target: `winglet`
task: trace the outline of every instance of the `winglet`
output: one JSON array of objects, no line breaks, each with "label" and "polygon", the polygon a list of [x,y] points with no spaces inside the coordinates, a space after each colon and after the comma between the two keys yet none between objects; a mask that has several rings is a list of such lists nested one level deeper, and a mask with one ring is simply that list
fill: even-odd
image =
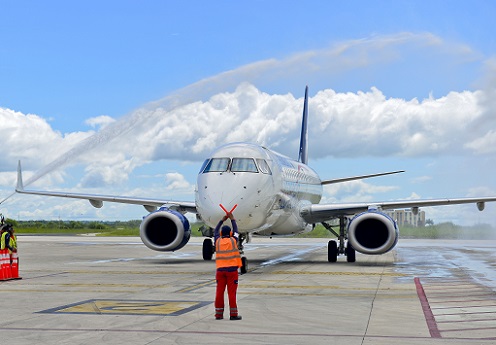
[{"label": "winglet", "polygon": [[17,172],[17,181],[16,190],[17,192],[25,190],[24,189],[24,187],[22,177],[21,165],[21,161],[19,159],[18,163]]},{"label": "winglet", "polygon": [[307,149],[308,135],[307,123],[308,115],[308,86],[306,86],[305,91],[304,106],[303,111],[302,122],[301,133],[299,153],[298,161],[303,162],[301,163],[307,164],[308,160],[308,153]]}]

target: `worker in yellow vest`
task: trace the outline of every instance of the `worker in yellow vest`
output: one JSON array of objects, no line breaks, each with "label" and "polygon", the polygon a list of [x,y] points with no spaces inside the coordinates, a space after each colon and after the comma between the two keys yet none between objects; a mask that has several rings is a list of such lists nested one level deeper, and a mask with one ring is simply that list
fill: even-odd
[{"label": "worker in yellow vest", "polygon": [[[224,293],[227,286],[228,297],[230,310],[230,320],[241,320],[242,318],[238,313],[236,292],[238,285],[238,268],[242,266],[241,257],[238,248],[238,230],[236,222],[233,216],[232,212],[228,212],[217,225],[214,231],[216,263],[216,280],[217,284],[215,302],[215,319],[219,320],[223,319],[224,307]],[[226,225],[221,226],[229,218],[231,221],[232,228]]]},{"label": "worker in yellow vest", "polygon": [[1,233],[0,248],[1,250],[5,249],[9,249],[9,253],[12,254],[13,252],[17,252],[17,244],[13,226],[11,224],[7,224],[3,226]]}]

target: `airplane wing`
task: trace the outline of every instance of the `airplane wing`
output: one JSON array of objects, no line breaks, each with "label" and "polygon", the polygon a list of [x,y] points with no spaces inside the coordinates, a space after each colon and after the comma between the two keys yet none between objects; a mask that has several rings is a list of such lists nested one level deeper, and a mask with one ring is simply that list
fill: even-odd
[{"label": "airplane wing", "polygon": [[29,190],[24,189],[20,162],[19,161],[17,172],[17,184],[15,189],[17,193],[37,195],[63,197],[67,198],[82,199],[88,200],[93,207],[100,208],[103,206],[103,202],[112,202],[129,204],[142,205],[147,211],[151,212],[162,206],[164,206],[182,213],[187,212],[196,213],[196,205],[194,202],[174,201],[161,199],[143,198],[138,197],[118,196],[93,194],[75,193]]},{"label": "airplane wing", "polygon": [[391,209],[412,208],[413,209],[421,207],[436,206],[475,203],[480,212],[485,208],[485,202],[492,202],[496,201],[496,197],[479,197],[477,198],[464,198],[442,199],[394,201],[371,203],[354,203],[332,204],[315,204],[303,206],[300,210],[300,214],[307,223],[317,223],[326,221],[344,215],[352,215],[372,209],[380,209],[384,210]]},{"label": "airplane wing", "polygon": [[373,174],[356,176],[351,177],[339,178],[329,180],[325,180],[321,181],[322,186],[323,185],[339,183],[351,181],[360,179],[364,179],[374,177],[389,175],[394,174],[406,172],[404,170],[401,170],[397,171],[389,172]]}]

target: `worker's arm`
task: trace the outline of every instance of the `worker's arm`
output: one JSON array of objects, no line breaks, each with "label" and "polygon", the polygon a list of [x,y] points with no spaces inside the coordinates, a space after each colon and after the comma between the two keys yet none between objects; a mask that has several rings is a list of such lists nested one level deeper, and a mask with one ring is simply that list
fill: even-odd
[{"label": "worker's arm", "polygon": [[220,220],[218,224],[216,226],[214,230],[214,242],[215,244],[217,240],[220,236],[220,229],[223,223],[227,218],[227,216],[226,216],[221,220]]},{"label": "worker's arm", "polygon": [[5,247],[11,251],[13,251],[13,248],[10,243],[11,241],[10,242],[10,237],[11,237],[9,233],[7,233],[5,237]]},{"label": "worker's arm", "polygon": [[231,220],[233,235],[233,236],[236,240],[237,242],[239,238],[239,234],[237,224],[235,219],[233,217]]}]

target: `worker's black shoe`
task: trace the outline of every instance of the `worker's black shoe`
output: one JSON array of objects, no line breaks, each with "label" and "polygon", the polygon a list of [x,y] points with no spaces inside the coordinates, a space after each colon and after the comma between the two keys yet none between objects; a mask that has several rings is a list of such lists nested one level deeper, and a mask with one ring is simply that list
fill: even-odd
[{"label": "worker's black shoe", "polygon": [[216,320],[221,320],[224,318],[222,317],[215,317]]},{"label": "worker's black shoe", "polygon": [[230,320],[241,320],[242,318],[242,317],[238,315],[239,316],[230,316]]}]

